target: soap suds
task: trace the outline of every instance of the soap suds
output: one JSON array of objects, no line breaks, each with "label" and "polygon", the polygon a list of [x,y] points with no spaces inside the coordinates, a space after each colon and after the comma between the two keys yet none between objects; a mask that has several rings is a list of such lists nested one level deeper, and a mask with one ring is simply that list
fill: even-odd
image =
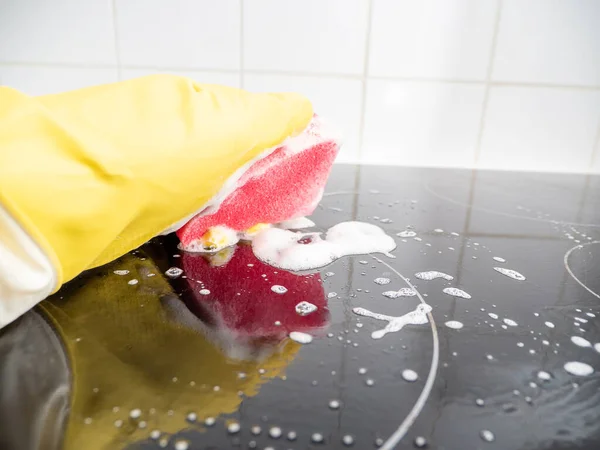
[{"label": "soap suds", "polygon": [[355,314],[388,322],[385,328],[374,332],[371,335],[373,339],[381,339],[388,333],[400,331],[404,326],[410,324],[415,325],[428,323],[427,313],[431,312],[432,309],[430,305],[422,303],[414,310],[402,316],[396,317],[375,313],[363,308],[359,307],[352,309]]},{"label": "soap suds", "polygon": [[446,280],[450,281],[454,279],[453,276],[437,271],[429,271],[425,272],[419,272],[414,275],[421,280],[430,281],[437,278],[442,278]]},{"label": "soap suds", "polygon": [[462,322],[461,322],[453,320],[445,322],[445,325],[449,328],[459,330],[457,329],[462,329],[464,325],[463,324]]},{"label": "soap suds", "polygon": [[462,290],[456,288],[450,287],[451,288],[447,288],[443,289],[443,292],[448,295],[469,299],[471,298],[471,295]]},{"label": "soap suds", "polygon": [[[254,238],[252,245],[255,256],[262,261],[275,267],[286,270],[297,271],[315,269],[326,265],[344,256],[374,253],[388,253],[396,247],[394,239],[386,234],[382,229],[374,225],[360,222],[343,222],[334,226],[327,231],[325,239],[320,238],[320,233],[297,233],[276,228],[265,229]],[[300,242],[306,240],[307,238],[311,242]]]},{"label": "soap suds", "polygon": [[520,281],[522,281],[526,279],[527,278],[515,270],[499,267],[493,267],[494,270],[510,278]]},{"label": "soap suds", "polygon": [[290,340],[291,339],[296,342],[302,344],[308,344],[312,342],[313,338],[312,336],[306,333],[295,331],[293,331],[289,333]]}]

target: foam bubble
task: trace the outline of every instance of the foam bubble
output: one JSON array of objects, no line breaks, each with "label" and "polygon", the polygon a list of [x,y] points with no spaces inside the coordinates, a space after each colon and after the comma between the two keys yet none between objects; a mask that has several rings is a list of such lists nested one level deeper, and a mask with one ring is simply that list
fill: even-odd
[{"label": "foam bubble", "polygon": [[[320,233],[297,233],[276,228],[265,229],[254,238],[252,245],[255,256],[262,261],[281,269],[296,271],[315,269],[326,265],[344,256],[374,253],[388,253],[396,247],[395,241],[380,228],[374,225],[360,222],[343,222],[334,226],[327,231],[325,239],[320,238]],[[306,238],[310,238],[312,242],[306,243],[298,242]]]}]

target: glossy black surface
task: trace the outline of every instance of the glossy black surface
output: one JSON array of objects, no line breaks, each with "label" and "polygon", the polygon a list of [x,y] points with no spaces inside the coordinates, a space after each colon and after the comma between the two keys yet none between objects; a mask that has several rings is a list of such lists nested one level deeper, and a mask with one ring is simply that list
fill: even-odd
[{"label": "glossy black surface", "polygon": [[[132,257],[150,259],[162,273],[172,266],[188,267],[183,276],[170,281],[174,294],[160,297],[167,307],[183,305],[195,315],[182,320],[182,326],[195,327],[229,356],[230,371],[238,371],[236,357],[258,361],[262,351],[273,352],[292,328],[312,325],[313,342],[300,348],[277,376],[265,379],[254,395],[243,396],[235,412],[221,415],[212,427],[203,427],[204,416],[189,424],[184,418],[190,411],[173,411],[181,417],[181,431],[163,441],[170,448],[183,439],[191,449],[248,448],[253,440],[260,449],[348,448],[341,440],[348,434],[353,437],[353,448],[365,449],[378,447],[402,426],[403,438],[393,449],[415,448],[415,438],[424,437],[428,449],[600,449],[600,348],[575,346],[570,337],[582,336],[593,345],[600,342],[600,177],[578,175],[524,174],[451,170],[335,166],[323,200],[312,218],[321,231],[348,219],[377,224],[396,239],[395,259],[376,254],[383,263],[368,255],[343,258],[314,274],[292,279],[255,261],[250,253],[235,253],[250,271],[229,270],[234,260],[211,270],[206,263],[180,254],[173,236],[153,240]],[[271,312],[281,305],[248,312],[248,305],[231,307],[242,318],[223,324],[222,308],[230,307],[235,292],[243,290],[246,303],[255,294],[264,305],[278,300],[259,286],[263,272],[266,285],[294,283],[292,304],[302,296],[303,282],[323,315],[308,325],[284,314],[279,327],[271,327]],[[425,302],[432,306],[433,323],[408,326],[377,341],[370,336],[386,323],[352,313],[354,306],[397,317],[417,308],[419,297],[385,298],[381,292],[408,287],[396,271],[413,283]],[[567,361],[586,362],[596,370],[589,376],[573,376],[563,369]],[[455,280],[420,281],[413,274],[433,270],[445,272]],[[84,277],[68,286],[53,301],[59,306],[85,284]],[[129,448],[158,448],[158,441],[129,439],[124,430],[123,445]],[[119,262],[84,275],[114,280]],[[494,271],[493,266],[516,270],[527,278],[520,282]],[[446,287],[457,287],[472,295],[470,299],[453,297],[441,292]],[[284,436],[275,440],[266,433],[271,426],[281,427]],[[405,381],[401,373],[408,368],[418,373],[416,382]],[[149,418],[148,431],[160,427],[160,416],[168,413],[157,409],[155,424]],[[458,320],[465,326],[457,331],[444,325],[449,320]],[[238,433],[228,433],[226,428],[233,420],[242,426]],[[419,239],[396,236],[409,228]],[[224,327],[236,337],[225,342],[221,332]],[[212,362],[199,356],[199,368],[209,368]],[[148,282],[144,277],[131,291],[132,296]],[[386,276],[391,282],[383,287],[372,280]],[[313,433],[323,434],[324,443],[311,442]],[[298,436],[292,443],[285,436],[292,429]],[[549,381],[538,378],[540,370],[551,374]],[[504,326],[504,317],[516,321],[518,326]],[[481,437],[484,429],[493,433],[493,440]],[[330,409],[330,400],[339,400],[340,408]],[[254,424],[262,428],[256,437],[250,430]],[[198,294],[201,287],[211,291],[209,295]],[[194,276],[205,284],[194,286]],[[503,263],[492,260],[494,256],[507,260]]]}]

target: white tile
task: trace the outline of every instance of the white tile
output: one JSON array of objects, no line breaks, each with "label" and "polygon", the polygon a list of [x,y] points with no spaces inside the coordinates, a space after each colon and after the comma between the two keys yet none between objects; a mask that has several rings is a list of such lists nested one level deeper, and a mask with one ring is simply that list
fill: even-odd
[{"label": "white tile", "polygon": [[485,121],[479,165],[486,168],[499,169],[569,172],[588,171],[600,116],[600,92],[583,90],[533,87],[491,87]]},{"label": "white tile", "polygon": [[0,61],[7,62],[79,63],[113,64],[116,62],[111,4],[110,0],[61,0],[49,1],[27,0],[0,0]]},{"label": "white tile", "polygon": [[173,67],[187,69],[238,69],[240,58],[240,0],[117,0],[116,9],[120,56],[122,64],[126,65],[158,67]]},{"label": "white tile", "polygon": [[42,95],[58,93],[90,86],[108,83],[116,82],[118,77],[116,68],[83,68],[49,67],[15,66],[0,66],[0,83],[17,89],[29,95]]},{"label": "white tile", "polygon": [[364,64],[368,15],[368,0],[304,0],[300,2],[289,0],[245,0],[244,5],[244,63],[246,69],[257,70],[273,70],[317,73],[362,74],[364,70]]},{"label": "white tile", "polygon": [[484,93],[483,85],[474,84],[369,80],[367,88],[367,95],[365,125],[362,155],[363,162],[415,166],[436,166],[465,167],[473,164]]},{"label": "white tile", "polygon": [[402,0],[374,0],[373,5],[369,70],[369,75],[474,80],[485,80],[490,59],[495,18],[497,7],[497,0],[442,0],[424,1]]},{"label": "white tile", "polygon": [[162,70],[152,69],[137,69],[123,68],[121,74],[123,80],[145,76],[147,75],[163,73],[182,76],[190,78],[200,83],[217,84],[240,88],[240,74],[232,72],[220,72],[169,70],[169,69]]},{"label": "white tile", "polygon": [[600,86],[600,2],[596,0],[504,0],[503,5],[492,79],[500,81],[584,85]]},{"label": "white tile", "polygon": [[266,75],[253,75],[247,74],[244,78],[244,88],[251,91],[260,92],[283,92],[288,91],[297,92],[309,98],[313,104],[314,112],[320,115],[342,131],[344,138],[344,143],[336,161],[341,162],[358,161],[358,144],[361,114],[362,82],[358,80],[323,77],[302,76]]}]

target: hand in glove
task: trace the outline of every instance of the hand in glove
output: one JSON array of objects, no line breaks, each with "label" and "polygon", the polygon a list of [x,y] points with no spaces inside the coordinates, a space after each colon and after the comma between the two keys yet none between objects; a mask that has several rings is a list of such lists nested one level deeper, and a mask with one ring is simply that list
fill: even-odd
[{"label": "hand in glove", "polygon": [[0,327],[9,323],[83,271],[111,261],[198,213],[227,181],[242,173],[241,168],[306,128],[313,115],[310,103],[302,97],[291,94],[254,94],[233,88],[199,84],[183,77],[158,75],[55,95],[33,98],[7,87],[0,87]]}]

